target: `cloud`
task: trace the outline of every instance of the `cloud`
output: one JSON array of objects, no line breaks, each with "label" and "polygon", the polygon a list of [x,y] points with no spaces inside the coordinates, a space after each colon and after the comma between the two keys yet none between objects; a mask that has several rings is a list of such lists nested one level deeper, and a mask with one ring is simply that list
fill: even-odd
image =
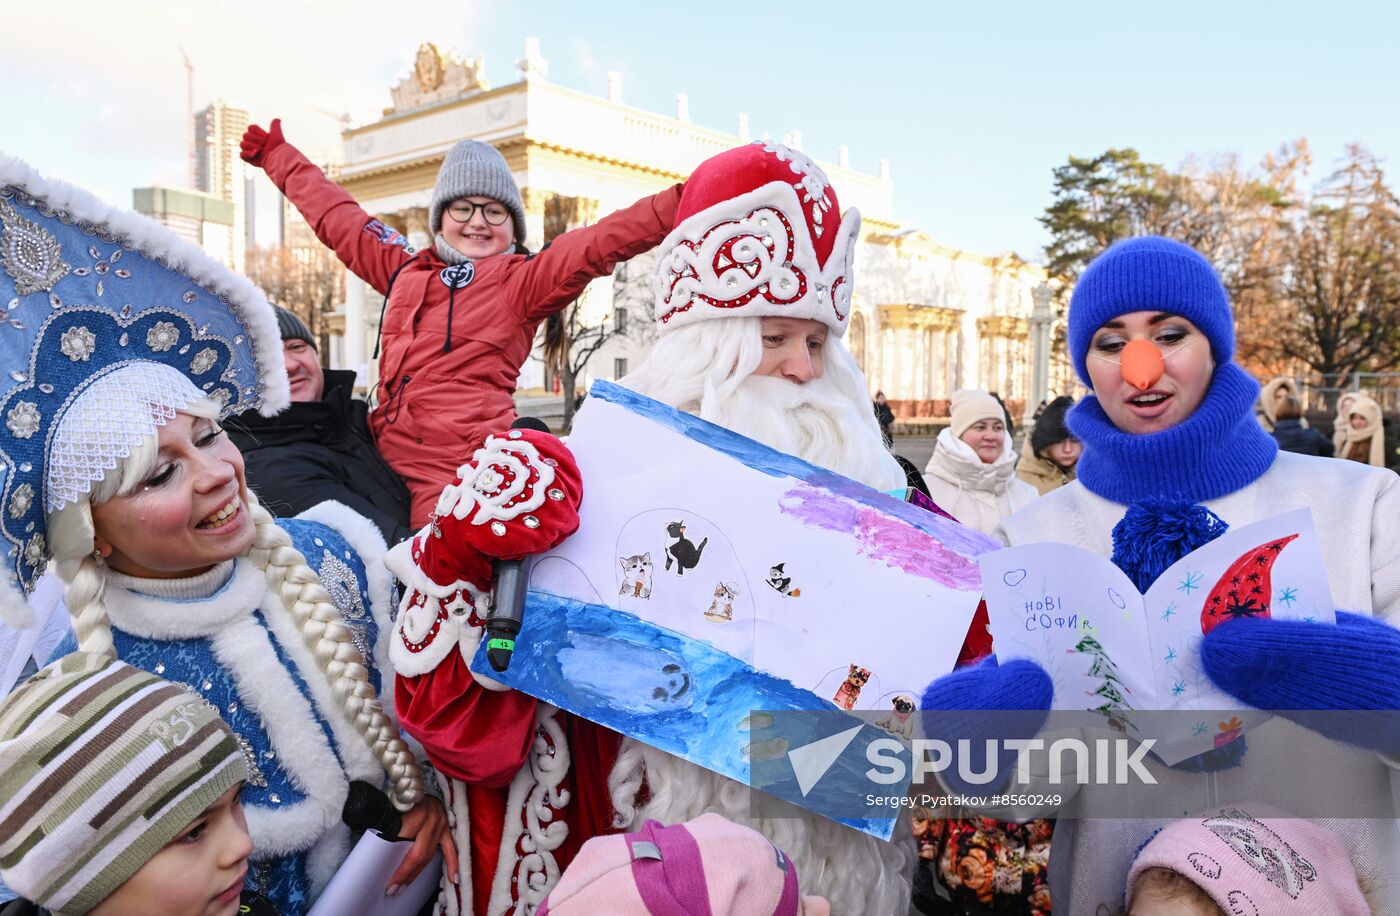
[{"label": "cloud", "polygon": [[358,123],[375,120],[390,102],[388,88],[411,72],[414,52],[424,39],[469,52],[468,39],[491,13],[487,0],[445,5],[388,4],[361,0],[315,2],[130,0],[117,5],[82,0],[63,4],[60,25],[56,25],[54,5],[41,2],[6,3],[2,30],[9,35],[61,35],[56,41],[11,42],[0,64],[0,107],[9,121],[3,146],[46,172],[70,178],[119,203],[129,203],[131,187],[158,181],[183,184],[187,168],[186,72],[180,54],[182,48],[194,64],[194,103],[196,110],[218,97],[247,108],[257,124],[282,116],[287,134],[315,159],[340,155],[339,115],[347,110]]},{"label": "cloud", "polygon": [[583,38],[575,35],[572,39],[572,44],[578,68],[583,75],[590,76],[596,76],[602,71],[590,44]]}]

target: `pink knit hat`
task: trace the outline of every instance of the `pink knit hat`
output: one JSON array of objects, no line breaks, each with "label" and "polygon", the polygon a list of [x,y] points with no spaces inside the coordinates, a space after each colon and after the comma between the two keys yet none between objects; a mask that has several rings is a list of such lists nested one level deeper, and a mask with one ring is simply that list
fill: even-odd
[{"label": "pink knit hat", "polygon": [[1354,867],[1339,837],[1307,820],[1284,816],[1263,816],[1276,813],[1251,805],[1259,818],[1237,806],[1226,806],[1204,817],[1180,820],[1159,831],[1142,849],[1130,869],[1127,884],[1129,899],[1139,875],[1148,868],[1161,867],[1174,871],[1204,889],[1224,912],[1241,916],[1281,916],[1327,913],[1342,916],[1369,916],[1371,911],[1360,889]]},{"label": "pink knit hat", "polygon": [[585,843],[552,892],[537,909],[536,916],[591,916],[602,912],[617,916],[804,916],[831,916],[828,902],[822,897],[799,897],[796,864],[759,833],[710,812],[681,825],[666,826],[651,820],[638,832],[593,838]]}]

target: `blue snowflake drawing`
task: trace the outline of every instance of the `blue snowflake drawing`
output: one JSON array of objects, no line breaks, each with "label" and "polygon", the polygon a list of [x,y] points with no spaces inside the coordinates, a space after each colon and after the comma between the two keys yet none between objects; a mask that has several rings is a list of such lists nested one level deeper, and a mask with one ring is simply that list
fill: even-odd
[{"label": "blue snowflake drawing", "polygon": [[1188,572],[1185,579],[1178,585],[1178,590],[1190,595],[1192,591],[1201,587],[1200,584],[1204,574],[1197,572]]},{"label": "blue snowflake drawing", "polygon": [[1206,723],[1202,722],[1198,722],[1193,728],[1193,736],[1199,736],[1204,734],[1208,731]]},{"label": "blue snowflake drawing", "polygon": [[1177,659],[1177,652],[1173,647],[1169,647],[1168,652],[1164,660],[1169,665]]},{"label": "blue snowflake drawing", "polygon": [[1286,587],[1281,589],[1277,601],[1284,603],[1287,607],[1291,608],[1294,602],[1298,600],[1296,588],[1290,588]]},{"label": "blue snowflake drawing", "polygon": [[1308,615],[1303,618],[1304,622],[1311,623],[1316,623],[1316,618],[1312,615]]},{"label": "blue snowflake drawing", "polygon": [[1167,621],[1177,612],[1174,602],[1165,609],[1161,617],[1162,621]]},{"label": "blue snowflake drawing", "polygon": [[1173,696],[1180,696],[1186,691],[1186,684],[1184,680],[1178,680],[1173,686],[1171,690]]}]

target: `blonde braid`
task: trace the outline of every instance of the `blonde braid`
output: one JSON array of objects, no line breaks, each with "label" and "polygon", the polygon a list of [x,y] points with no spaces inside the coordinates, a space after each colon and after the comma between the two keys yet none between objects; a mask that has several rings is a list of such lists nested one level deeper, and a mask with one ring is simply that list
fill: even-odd
[{"label": "blonde braid", "polygon": [[106,579],[96,560],[91,555],[56,563],[58,576],[66,583],[64,597],[65,603],[73,620],[74,631],[79,651],[107,654],[115,659],[116,651],[103,600]]},{"label": "blonde braid", "polygon": [[116,651],[103,600],[106,578],[100,564],[94,557],[94,529],[91,506],[87,500],[79,500],[49,514],[46,525],[53,565],[59,578],[65,583],[64,601],[73,622],[78,648],[82,651],[106,654],[115,658]]},{"label": "blonde braid", "polygon": [[249,507],[255,526],[255,541],[247,557],[264,571],[270,586],[296,622],[306,645],[321,666],[344,711],[378,757],[392,782],[391,796],[396,807],[406,811],[423,797],[421,774],[413,756],[386,715],[369,680],[367,666],[324,585],[285,532],[249,492]]}]

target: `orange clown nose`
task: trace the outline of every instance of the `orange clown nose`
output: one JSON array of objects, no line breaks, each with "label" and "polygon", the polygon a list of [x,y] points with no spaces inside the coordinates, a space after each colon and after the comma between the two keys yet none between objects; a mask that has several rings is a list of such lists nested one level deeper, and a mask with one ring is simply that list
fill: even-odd
[{"label": "orange clown nose", "polygon": [[1126,382],[1139,390],[1145,390],[1157,382],[1164,372],[1164,360],[1156,345],[1149,341],[1140,339],[1128,342],[1121,353],[1120,370],[1123,378]]}]

